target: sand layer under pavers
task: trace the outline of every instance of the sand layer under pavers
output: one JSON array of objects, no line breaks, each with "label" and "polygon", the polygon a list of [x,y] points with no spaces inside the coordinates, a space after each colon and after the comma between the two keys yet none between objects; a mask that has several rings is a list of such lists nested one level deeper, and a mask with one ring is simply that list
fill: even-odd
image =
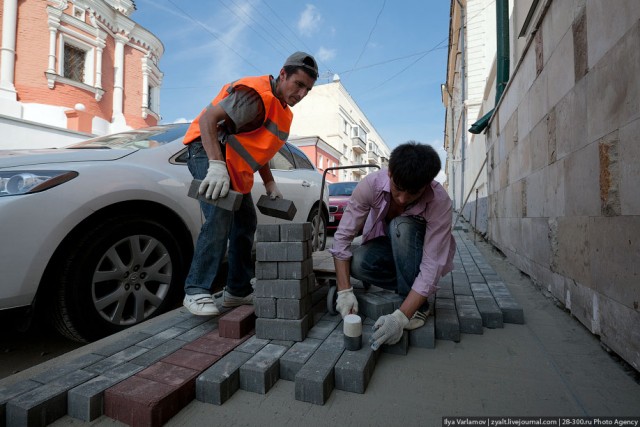
[{"label": "sand layer under pavers", "polygon": [[484,328],[501,328],[504,323],[524,323],[523,311],[500,278],[483,258],[464,233],[453,231],[458,245],[454,271],[440,280],[438,294],[431,300],[433,312],[424,327],[405,333],[400,342],[373,352],[367,343],[376,317],[394,311],[402,303],[396,294],[373,287],[356,291],[363,320],[363,347],[357,351],[345,351],[340,316],[328,315],[326,303],[327,286],[316,287],[312,295],[311,324],[305,339],[299,342],[262,339],[256,337],[251,325],[256,321],[252,306],[237,307],[215,318],[193,316],[184,309],[178,309],[176,315],[132,333],[122,333],[122,339],[77,358],[60,367],[46,371],[0,390],[0,426],[42,426],[66,415],[88,422],[104,415],[130,425],[162,425],[194,399],[220,406],[239,389],[264,394],[279,380],[295,381],[295,394],[290,398],[323,405],[334,389],[364,394],[374,373],[377,359],[386,353],[407,354],[411,347],[435,348],[438,340],[464,341],[464,334],[482,334]]}]

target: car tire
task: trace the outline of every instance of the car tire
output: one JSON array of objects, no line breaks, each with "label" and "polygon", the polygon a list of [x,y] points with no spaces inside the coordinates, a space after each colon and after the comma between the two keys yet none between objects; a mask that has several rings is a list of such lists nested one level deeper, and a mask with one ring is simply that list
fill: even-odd
[{"label": "car tire", "polygon": [[60,333],[74,340],[86,342],[95,340],[142,322],[173,307],[182,289],[188,261],[184,256],[177,238],[158,221],[133,215],[121,215],[98,225],[75,242],[62,267],[53,310],[53,322]]},{"label": "car tire", "polygon": [[[308,217],[307,221],[311,223],[312,225],[313,251],[321,251],[325,249],[327,236],[327,223],[325,217],[320,212],[318,207],[314,207],[311,211]],[[316,234],[316,224],[319,219],[319,224],[318,241],[315,240]]]}]

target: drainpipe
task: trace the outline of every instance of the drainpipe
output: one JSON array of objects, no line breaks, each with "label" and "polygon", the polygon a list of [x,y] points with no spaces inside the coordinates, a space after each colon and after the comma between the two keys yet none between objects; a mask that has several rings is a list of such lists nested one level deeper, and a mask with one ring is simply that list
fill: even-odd
[{"label": "drainpipe", "polygon": [[497,41],[497,70],[496,93],[495,103],[497,105],[506,86],[509,79],[509,74],[510,62],[509,55],[510,51],[509,40],[509,21],[508,0],[496,0],[496,19]]},{"label": "drainpipe", "polygon": [[465,40],[465,9],[460,0],[456,0],[461,10],[460,19],[460,28],[459,43],[461,54],[461,92],[462,98],[461,119],[463,126],[462,125],[461,146],[461,187],[460,196],[461,194],[460,206],[463,206],[463,200],[465,189],[464,185],[465,165],[465,151],[467,140],[467,136],[466,123],[467,119],[466,102],[467,98],[466,89],[466,63]]}]

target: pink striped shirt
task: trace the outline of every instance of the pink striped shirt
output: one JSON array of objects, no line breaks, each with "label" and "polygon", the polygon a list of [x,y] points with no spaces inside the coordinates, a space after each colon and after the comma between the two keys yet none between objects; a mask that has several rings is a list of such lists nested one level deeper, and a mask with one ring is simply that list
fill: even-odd
[{"label": "pink striped shirt", "polygon": [[[420,271],[412,286],[413,290],[426,298],[436,292],[439,279],[453,269],[453,258],[457,247],[451,231],[452,223],[452,203],[444,188],[434,179],[420,199],[403,212],[400,216],[419,216],[426,220],[426,227]],[[362,230],[362,244],[374,238],[385,235],[385,219],[391,199],[389,172],[385,169],[368,175],[359,183],[351,196],[334,237],[334,245],[329,251],[336,259],[349,260],[352,256],[350,246],[358,231]]]}]

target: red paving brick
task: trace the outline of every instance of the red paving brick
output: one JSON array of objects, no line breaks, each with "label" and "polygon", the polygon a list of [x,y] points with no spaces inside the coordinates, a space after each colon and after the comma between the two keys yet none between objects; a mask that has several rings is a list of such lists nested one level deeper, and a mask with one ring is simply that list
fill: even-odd
[{"label": "red paving brick", "polygon": [[160,361],[143,370],[136,374],[136,376],[144,378],[177,388],[182,386],[192,381],[195,388],[195,377],[200,374],[199,370],[189,368],[166,363]]},{"label": "red paving brick", "polygon": [[111,388],[105,390],[104,403],[104,412],[106,416],[132,426],[161,426],[188,404],[194,397],[192,390],[185,390],[137,376],[133,376]]},{"label": "red paving brick", "polygon": [[202,372],[208,368],[218,360],[220,359],[220,356],[199,352],[181,349],[162,359],[162,362],[168,363],[174,365],[197,370]]},{"label": "red paving brick", "polygon": [[238,307],[221,317],[218,324],[219,332],[219,337],[234,338],[238,339],[246,335],[255,328],[255,323],[256,319],[255,310],[252,305],[244,305]]}]

